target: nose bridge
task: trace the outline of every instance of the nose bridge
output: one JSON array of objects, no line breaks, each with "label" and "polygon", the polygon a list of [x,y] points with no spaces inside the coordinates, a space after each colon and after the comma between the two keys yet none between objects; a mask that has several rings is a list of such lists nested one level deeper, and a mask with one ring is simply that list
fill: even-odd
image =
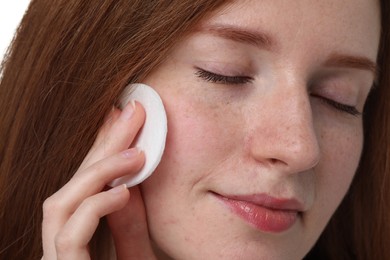
[{"label": "nose bridge", "polygon": [[[281,115],[281,127],[279,130],[280,141],[285,145],[287,154],[286,157],[291,156],[293,157],[290,159],[285,159],[291,161],[295,160],[302,161],[304,166],[306,163],[308,167],[311,167],[318,162],[319,150],[319,145],[314,125],[311,107],[309,97],[304,89],[304,91],[293,91],[288,99],[286,96],[285,102],[286,108],[282,108],[282,110],[278,111]],[[288,112],[286,114],[283,110]]]},{"label": "nose bridge", "polygon": [[276,88],[267,95],[265,102],[267,108],[263,109],[264,113],[259,120],[254,120],[251,122],[258,122],[253,135],[253,144],[252,148],[253,156],[257,157],[255,160],[266,161],[272,164],[282,165],[290,172],[299,172],[304,171],[313,167],[318,163],[320,155],[319,144],[313,122],[312,112],[309,97],[306,90],[302,85],[291,84]]}]

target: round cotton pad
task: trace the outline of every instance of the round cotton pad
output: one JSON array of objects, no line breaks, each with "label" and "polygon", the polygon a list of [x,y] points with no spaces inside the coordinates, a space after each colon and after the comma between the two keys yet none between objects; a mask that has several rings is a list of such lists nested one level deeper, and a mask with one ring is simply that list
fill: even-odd
[{"label": "round cotton pad", "polygon": [[122,95],[121,100],[121,108],[123,108],[126,104],[132,100],[137,101],[142,104],[145,110],[146,114],[145,122],[136,140],[132,145],[132,147],[137,147],[145,153],[145,163],[140,172],[132,176],[125,176],[117,179],[110,183],[110,186],[117,186],[121,184],[125,184],[129,187],[134,186],[140,183],[150,176],[156,168],[160,161],[165,147],[167,131],[167,119],[165,110],[161,99],[157,92],[154,89],[147,85],[138,83],[127,86]]}]

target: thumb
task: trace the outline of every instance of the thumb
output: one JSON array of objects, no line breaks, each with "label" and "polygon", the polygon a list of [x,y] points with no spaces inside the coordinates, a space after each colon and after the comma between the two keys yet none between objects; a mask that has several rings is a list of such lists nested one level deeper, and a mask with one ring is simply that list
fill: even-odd
[{"label": "thumb", "polygon": [[153,252],[149,237],[144,204],[141,193],[138,186],[130,188],[130,199],[124,208],[107,216],[108,222],[113,238],[117,255],[117,259],[156,259]]}]

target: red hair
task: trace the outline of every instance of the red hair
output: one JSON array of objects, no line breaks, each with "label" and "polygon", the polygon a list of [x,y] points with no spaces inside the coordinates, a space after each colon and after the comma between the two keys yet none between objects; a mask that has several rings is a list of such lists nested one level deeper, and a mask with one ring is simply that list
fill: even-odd
[{"label": "red hair", "polygon": [[[93,142],[106,113],[116,101],[123,89],[128,83],[140,81],[161,63],[179,39],[189,33],[199,21],[226,2],[221,0],[176,0],[169,1],[123,0],[91,1],[61,0],[51,1],[33,0],[23,20],[1,69],[3,74],[0,85],[0,259],[38,259],[42,256],[41,239],[42,202],[65,184],[77,169]],[[364,111],[365,144],[360,167],[349,192],[308,258],[321,255],[331,258],[362,259],[390,259],[390,254],[386,248],[390,233],[390,188],[390,119],[390,71],[389,4],[382,0],[382,40],[378,62],[381,70],[377,87],[372,91]],[[96,259],[105,259],[107,236],[99,229],[90,248]]]}]

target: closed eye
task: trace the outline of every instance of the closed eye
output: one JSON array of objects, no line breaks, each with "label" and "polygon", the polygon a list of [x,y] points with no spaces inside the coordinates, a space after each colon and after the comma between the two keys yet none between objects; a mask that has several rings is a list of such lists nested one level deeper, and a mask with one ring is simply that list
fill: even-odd
[{"label": "closed eye", "polygon": [[[240,85],[250,83],[254,80],[252,77],[246,76],[230,76],[222,75],[215,73],[199,68],[197,68],[197,72],[195,74],[200,78],[206,81],[219,84],[236,85]],[[318,95],[312,94],[312,96],[319,99],[326,104],[337,110],[357,117],[358,116],[362,115],[362,113],[358,111],[356,107],[349,105],[344,104],[322,96]]]},{"label": "closed eye", "polygon": [[329,105],[335,109],[339,111],[344,112],[351,115],[358,117],[358,116],[362,115],[362,113],[358,111],[356,107],[349,105],[343,104],[328,98],[318,95],[313,94],[310,96],[312,96],[319,99],[327,105]]},{"label": "closed eye", "polygon": [[222,75],[208,71],[205,70],[200,68],[197,68],[197,72],[195,74],[200,78],[208,82],[210,82],[219,84],[236,85],[246,84],[252,82],[254,79],[252,77],[246,76],[230,76]]}]

